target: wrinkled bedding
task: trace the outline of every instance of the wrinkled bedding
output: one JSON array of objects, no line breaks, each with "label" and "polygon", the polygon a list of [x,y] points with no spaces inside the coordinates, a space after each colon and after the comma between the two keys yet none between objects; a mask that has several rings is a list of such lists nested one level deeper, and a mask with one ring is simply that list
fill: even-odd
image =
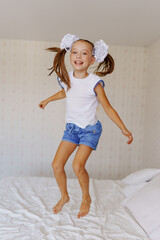
[{"label": "wrinkled bedding", "polygon": [[60,197],[59,190],[55,178],[47,177],[10,177],[0,180],[0,240],[63,240],[67,239],[76,240],[149,240],[149,239],[146,233],[130,214],[124,206],[123,201],[125,197],[121,190],[123,183],[119,180],[106,180],[90,179],[90,193],[92,200],[92,202],[89,214],[83,218],[77,219],[77,214],[79,210],[81,202],[81,190],[77,179],[68,179],[67,183],[70,200],[63,208],[61,212],[56,215],[52,213],[52,207],[56,204]]}]

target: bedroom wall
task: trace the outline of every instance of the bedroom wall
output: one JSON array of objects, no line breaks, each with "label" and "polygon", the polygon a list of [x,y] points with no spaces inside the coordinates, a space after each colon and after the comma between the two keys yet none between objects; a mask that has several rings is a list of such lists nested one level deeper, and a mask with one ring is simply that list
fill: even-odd
[{"label": "bedroom wall", "polygon": [[[47,68],[51,67],[53,57],[51,53],[47,53],[44,49],[50,46],[58,45],[58,43],[11,40],[6,40],[0,39],[0,97],[1,101],[0,126],[0,177],[27,175],[42,176],[53,176],[51,165],[56,150],[61,140],[65,125],[64,120],[65,104],[65,100],[63,100],[51,103],[43,110],[38,107],[38,103],[61,89],[57,82],[55,75],[49,78]],[[97,178],[104,178],[119,179],[125,176],[129,173],[142,168],[143,164],[143,143],[144,135],[145,113],[147,86],[146,80],[147,76],[148,48],[144,47],[110,46],[110,52],[115,60],[115,71],[110,75],[104,78],[106,84],[105,91],[112,105],[117,111],[129,130],[133,132],[134,142],[130,145],[126,144],[127,139],[122,135],[119,129],[105,114],[100,106],[97,112],[98,117],[103,125],[103,131],[97,151],[92,152],[86,166],[90,176]],[[66,166],[67,177],[75,177],[72,167],[73,154]],[[69,71],[68,56],[66,61]]]},{"label": "bedroom wall", "polygon": [[144,149],[144,156],[143,165],[146,167],[153,167],[160,168],[160,143],[159,145],[160,137],[160,126],[159,122],[160,118],[160,79],[159,75],[160,67],[160,40],[152,44],[149,48],[148,73],[146,99],[146,105],[145,128]]}]

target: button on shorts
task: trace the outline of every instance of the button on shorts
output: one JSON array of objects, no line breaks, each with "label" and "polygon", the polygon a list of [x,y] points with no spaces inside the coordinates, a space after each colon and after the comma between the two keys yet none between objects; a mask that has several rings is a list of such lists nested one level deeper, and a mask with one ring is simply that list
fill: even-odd
[{"label": "button on shorts", "polygon": [[99,140],[100,137],[102,132],[102,125],[100,121],[97,121],[97,123],[93,125],[89,125],[85,128],[81,128],[76,125],[77,124],[71,123],[67,123],[66,126],[62,140],[67,141],[74,143],[78,145],[82,144],[86,145],[90,147],[94,150],[96,150]]}]

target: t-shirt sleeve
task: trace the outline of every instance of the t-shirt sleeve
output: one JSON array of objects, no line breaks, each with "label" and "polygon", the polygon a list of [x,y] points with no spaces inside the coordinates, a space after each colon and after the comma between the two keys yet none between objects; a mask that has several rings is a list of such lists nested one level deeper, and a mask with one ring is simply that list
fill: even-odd
[{"label": "t-shirt sleeve", "polygon": [[67,86],[57,75],[57,80],[62,89],[64,89],[66,92],[67,88]]},{"label": "t-shirt sleeve", "polygon": [[95,91],[95,87],[100,83],[104,89],[105,85],[105,84],[103,80],[99,79],[97,80],[95,80],[93,86],[93,91],[96,96],[97,96],[96,92]]}]

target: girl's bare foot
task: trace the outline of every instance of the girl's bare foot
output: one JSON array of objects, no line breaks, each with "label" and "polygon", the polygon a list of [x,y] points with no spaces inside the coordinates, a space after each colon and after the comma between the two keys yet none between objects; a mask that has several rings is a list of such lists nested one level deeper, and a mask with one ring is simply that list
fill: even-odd
[{"label": "girl's bare foot", "polygon": [[77,218],[83,217],[87,215],[89,213],[91,201],[91,200],[90,196],[89,198],[83,199],[81,205],[79,213],[78,212]]},{"label": "girl's bare foot", "polygon": [[64,196],[66,197],[61,198],[59,202],[53,207],[53,213],[56,214],[61,211],[65,203],[67,203],[70,199],[68,195]]}]

